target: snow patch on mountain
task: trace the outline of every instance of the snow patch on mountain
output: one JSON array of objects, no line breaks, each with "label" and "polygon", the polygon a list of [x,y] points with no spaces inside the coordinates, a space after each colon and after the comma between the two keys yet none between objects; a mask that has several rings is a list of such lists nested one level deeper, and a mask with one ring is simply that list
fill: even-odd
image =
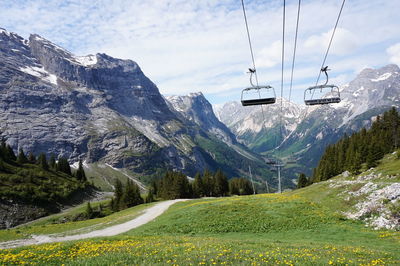
[{"label": "snow patch on mountain", "polygon": [[47,82],[57,85],[57,77],[53,74],[51,74],[44,69],[43,67],[38,67],[29,66],[25,67],[21,67],[20,70],[23,72],[28,74],[39,78]]},{"label": "snow patch on mountain", "polygon": [[385,80],[392,76],[392,73],[388,72],[389,73],[385,73],[379,76],[378,78],[374,79],[369,79],[373,82],[377,82]]},{"label": "snow patch on mountain", "polygon": [[93,65],[97,63],[97,57],[98,56],[90,54],[92,55],[82,56],[74,56],[73,58],[80,64],[84,66],[89,66]]}]

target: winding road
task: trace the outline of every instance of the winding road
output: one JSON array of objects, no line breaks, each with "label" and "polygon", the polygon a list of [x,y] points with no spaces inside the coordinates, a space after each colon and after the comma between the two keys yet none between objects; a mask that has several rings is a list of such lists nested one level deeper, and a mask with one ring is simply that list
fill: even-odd
[{"label": "winding road", "polygon": [[84,239],[88,238],[101,237],[112,236],[117,235],[138,227],[147,223],[153,220],[164,212],[172,205],[178,202],[185,201],[188,199],[177,199],[175,200],[163,201],[148,209],[144,211],[144,213],[137,217],[127,222],[120,224],[112,226],[99,230],[92,231],[88,233],[56,237],[49,235],[32,235],[32,238],[28,239],[23,239],[15,240],[4,242],[0,242],[0,249],[14,248],[22,246],[39,244],[55,242],[60,242],[67,241]]}]

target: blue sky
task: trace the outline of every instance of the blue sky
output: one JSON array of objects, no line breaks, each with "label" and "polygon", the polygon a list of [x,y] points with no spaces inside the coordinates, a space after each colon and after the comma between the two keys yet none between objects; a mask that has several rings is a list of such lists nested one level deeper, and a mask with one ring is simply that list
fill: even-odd
[{"label": "blue sky", "polygon": [[[251,66],[251,61],[241,7],[240,0],[148,0],[144,1],[128,0],[56,1],[36,0],[32,1],[0,0],[0,26],[27,38],[30,33],[36,33],[78,55],[94,54],[101,51],[112,56],[136,61],[148,77],[157,84],[162,94],[169,95],[182,95],[201,90],[214,105],[233,100],[239,100],[242,88],[249,86],[246,69]],[[359,71],[367,67],[379,67],[391,63],[400,64],[400,20],[398,16],[400,1],[374,0],[347,0],[326,65],[330,68],[331,83],[342,85],[354,78]],[[292,100],[300,104],[305,87],[314,85],[342,0],[302,0],[298,45]],[[280,96],[282,30],[282,0],[245,0],[260,83],[272,85]],[[287,0],[287,6],[284,97],[288,98],[290,71],[298,0]]]}]

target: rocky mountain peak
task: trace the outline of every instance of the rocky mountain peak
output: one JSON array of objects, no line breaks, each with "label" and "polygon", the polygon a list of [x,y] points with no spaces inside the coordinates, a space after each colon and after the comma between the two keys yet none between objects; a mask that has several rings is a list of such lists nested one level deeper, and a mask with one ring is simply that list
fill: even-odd
[{"label": "rocky mountain peak", "polygon": [[223,123],[221,123],[215,115],[212,106],[209,102],[200,91],[195,93],[191,93],[185,96],[166,96],[167,101],[171,107],[171,109],[177,112],[188,120],[193,122],[198,125],[204,130],[209,132],[217,136],[225,142],[230,143],[236,142],[235,136],[231,132]]}]

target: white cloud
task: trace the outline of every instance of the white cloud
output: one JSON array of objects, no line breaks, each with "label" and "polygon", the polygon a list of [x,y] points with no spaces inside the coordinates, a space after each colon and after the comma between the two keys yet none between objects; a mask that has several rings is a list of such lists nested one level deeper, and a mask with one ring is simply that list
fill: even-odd
[{"label": "white cloud", "polygon": [[[213,96],[228,95],[217,98],[228,101],[249,84],[248,77],[244,72],[252,66],[240,2],[236,0],[172,0],[168,1],[152,0],[126,0],[66,1],[58,0],[50,1],[42,0],[10,1],[0,0],[0,25],[25,37],[32,33],[37,33],[79,55],[100,52],[105,52],[113,56],[136,61],[147,75],[158,85],[162,93],[171,94],[182,94],[200,90],[213,101]],[[400,43],[400,21],[397,14],[400,9],[400,1],[377,0],[373,1],[354,0],[346,3],[326,64],[332,68],[330,75],[338,81],[353,77],[357,71],[366,66],[376,67],[386,64],[389,55],[391,62],[400,63],[396,44],[386,50],[388,43]],[[341,2],[334,0],[310,0],[302,2],[296,64],[294,76],[294,87],[300,98],[303,84],[313,84],[318,73]],[[282,0],[261,1],[246,0],[248,19],[260,82],[270,84],[280,89],[281,70]],[[288,93],[288,87],[296,19],[297,1],[287,1],[285,67],[285,82],[284,95]]]},{"label": "white cloud", "polygon": [[[335,33],[330,52],[331,54],[340,55],[346,55],[352,53],[359,46],[359,42],[357,38],[353,33],[346,29],[342,28],[337,28]],[[311,53],[317,52],[320,53],[325,53],[328,47],[333,31],[333,28],[327,32],[317,35],[313,35],[306,39],[304,43],[304,48]]]},{"label": "white cloud", "polygon": [[396,64],[400,65],[400,42],[389,47],[386,51],[390,58],[389,59],[390,62]]},{"label": "white cloud", "polygon": [[282,41],[275,41],[270,45],[261,49],[261,50],[258,54],[258,56],[256,62],[256,66],[259,67],[271,67],[276,66],[279,62],[280,64],[282,53]]}]

